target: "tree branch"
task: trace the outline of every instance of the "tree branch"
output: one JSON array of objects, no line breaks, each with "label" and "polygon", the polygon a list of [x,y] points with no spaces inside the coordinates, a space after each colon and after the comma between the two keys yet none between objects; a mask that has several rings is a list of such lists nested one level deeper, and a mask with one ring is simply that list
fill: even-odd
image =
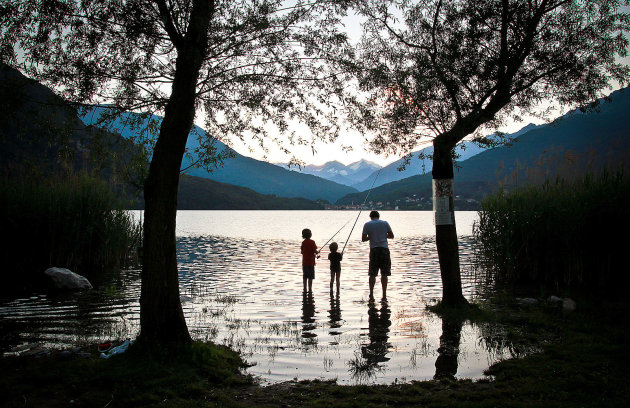
[{"label": "tree branch", "polygon": [[437,57],[438,53],[437,38],[437,28],[440,11],[442,4],[442,0],[440,0],[437,6],[434,14],[432,30],[431,29],[432,43],[432,50],[429,54],[434,68],[440,81],[445,87],[449,96],[458,119],[461,119],[462,115],[461,107],[458,100],[456,91],[453,87],[452,82],[446,76],[444,71],[438,62]]},{"label": "tree branch", "polygon": [[168,7],[165,0],[154,0],[154,1],[158,7],[160,17],[164,26],[165,30],[169,36],[170,39],[175,46],[176,49],[178,49],[182,46],[183,38],[175,26],[172,16]]}]

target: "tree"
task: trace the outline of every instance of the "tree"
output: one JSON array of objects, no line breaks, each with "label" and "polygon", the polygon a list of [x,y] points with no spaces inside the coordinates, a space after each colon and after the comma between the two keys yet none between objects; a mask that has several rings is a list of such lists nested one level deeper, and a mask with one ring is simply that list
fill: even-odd
[{"label": "tree", "polygon": [[430,140],[433,144],[434,209],[436,221],[436,240],[443,286],[443,304],[467,303],[462,293],[453,201],[453,150],[457,143],[469,135],[480,143],[490,143],[480,133],[485,130],[498,128],[509,121],[528,115],[546,116],[549,104],[565,107],[583,106],[598,97],[615,82],[622,86],[628,83],[630,70],[617,58],[627,56],[628,40],[625,34],[630,28],[630,15],[619,8],[630,3],[626,0],[479,0],[375,1],[361,2],[357,9],[366,19],[358,68],[356,74],[360,88],[367,96],[353,118],[364,128],[376,134],[371,143],[376,150],[408,153],[421,142]]},{"label": "tree", "polygon": [[[123,111],[163,115],[144,187],[145,210],[139,341],[163,346],[190,342],[179,296],[175,228],[179,174],[187,140],[195,117],[204,115],[206,133],[215,138],[242,137],[246,131],[263,144],[272,123],[281,132],[290,133],[290,121],[300,121],[308,125],[316,137],[335,137],[339,127],[331,121],[332,113],[322,110],[321,103],[328,90],[339,90],[341,77],[326,75],[320,63],[321,56],[342,51],[347,37],[336,31],[337,13],[343,11],[344,5],[334,1],[294,1],[286,6],[282,0],[93,0],[1,0],[0,5],[0,59],[53,88],[70,101],[82,104],[99,104],[107,106],[110,119]],[[206,142],[205,164],[213,162],[211,143]],[[296,143],[309,143],[305,139],[291,135]]]}]

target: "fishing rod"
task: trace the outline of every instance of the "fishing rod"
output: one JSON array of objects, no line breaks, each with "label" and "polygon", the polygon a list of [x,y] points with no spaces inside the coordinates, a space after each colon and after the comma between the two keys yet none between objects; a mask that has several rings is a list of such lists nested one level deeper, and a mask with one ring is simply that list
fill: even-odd
[{"label": "fishing rod", "polygon": [[343,255],[344,252],[350,237],[355,227],[360,215],[367,200],[372,190],[376,180],[378,177],[382,168],[377,172],[377,173],[367,194],[360,208],[360,210],[355,221],[342,250],[341,254]]},{"label": "fishing rod", "polygon": [[327,241],[326,242],[321,248],[325,248],[328,243],[345,227],[352,219],[353,218],[350,218],[333,236]]}]

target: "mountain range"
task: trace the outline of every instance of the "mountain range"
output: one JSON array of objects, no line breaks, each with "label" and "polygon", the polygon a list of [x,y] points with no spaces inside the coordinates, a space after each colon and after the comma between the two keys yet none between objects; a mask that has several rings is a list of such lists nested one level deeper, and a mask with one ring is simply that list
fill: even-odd
[{"label": "mountain range", "polygon": [[302,167],[298,167],[294,165],[290,166],[284,163],[276,163],[276,165],[286,169],[316,176],[341,184],[353,187],[360,182],[364,180],[371,174],[378,170],[382,167],[375,163],[363,159],[356,162],[346,165],[337,161],[330,161],[320,165],[307,165]]},{"label": "mountain range", "polygon": [[[405,159],[401,158],[383,167],[377,164],[366,160],[362,160],[346,165],[337,161],[332,161],[319,165],[307,165],[302,167],[290,166],[285,163],[276,163],[279,167],[307,174],[311,174],[319,177],[355,188],[359,191],[363,191],[412,176],[431,172],[432,166],[431,156],[434,148],[430,146],[423,149],[412,152],[410,159],[404,167]],[[455,151],[457,162],[461,162],[482,152],[489,148],[470,141],[463,141],[456,146]],[[508,144],[514,139],[520,135],[536,128],[535,124],[529,124],[515,133],[505,134],[500,138],[495,134],[487,137],[498,143]]]},{"label": "mountain range", "polygon": [[[24,76],[20,72],[0,63],[0,175],[16,181],[23,177],[39,179],[58,173],[87,172],[107,181],[110,186],[121,193],[122,197],[133,201],[132,208],[142,208],[142,180],[134,177],[140,177],[147,164],[138,153],[139,149],[128,138],[87,125],[78,117],[77,110],[48,88]],[[183,174],[180,178],[178,197],[178,208],[186,209],[323,209],[323,204],[304,198],[285,198],[270,194],[262,194],[247,188]],[[138,172],[133,171],[135,165],[139,167]]]},{"label": "mountain range", "polygon": [[324,209],[324,204],[298,197],[291,198],[281,197],[271,194],[262,194],[248,188],[215,181],[204,178],[182,174],[180,178],[178,196],[178,208],[192,210],[217,210],[221,209],[240,210],[319,210]]},{"label": "mountain range", "polygon": [[54,173],[86,171],[114,184],[119,180],[127,177],[129,171],[135,166],[134,159],[137,149],[133,144],[117,135],[92,128],[83,124],[74,108],[48,88],[24,76],[18,71],[0,63],[0,171],[12,177],[25,175],[37,177]]},{"label": "mountain range", "polygon": [[[216,141],[218,151],[227,151],[236,157],[225,159],[224,165],[210,172],[200,169],[189,169],[180,184],[180,208],[241,208],[256,209],[321,208],[322,202],[313,202],[319,198],[342,205],[362,202],[376,174],[379,174],[370,196],[370,201],[381,202],[383,207],[399,205],[401,209],[430,209],[431,186],[430,161],[412,160],[405,172],[397,172],[401,160],[378,170],[374,164],[363,160],[348,166],[333,162],[323,166],[311,166],[307,171],[320,173],[347,183],[341,176],[357,179],[366,177],[353,185],[363,191],[310,174],[306,174],[243,156]],[[596,101],[597,112],[574,111],[548,125],[530,125],[507,137],[512,145],[485,149],[466,141],[458,149],[459,157],[455,178],[455,194],[467,202],[475,202],[499,188],[509,189],[525,183],[539,182],[558,175],[566,177],[629,164],[630,157],[630,90],[612,92],[607,101]],[[135,165],[131,158],[138,147],[131,143],[132,131],[120,122],[112,124],[122,135],[97,129],[93,125],[102,108],[94,108],[90,119],[84,116],[79,119],[75,110],[48,89],[7,66],[0,65],[0,166],[1,170],[41,168],[42,173],[57,169],[89,169],[110,180],[121,180],[120,171],[126,172]],[[202,147],[196,137],[190,137],[188,146],[191,152]],[[186,168],[197,159],[193,153],[184,159],[182,168]],[[196,132],[204,136],[203,131],[196,127]],[[415,171],[415,176],[404,177]],[[160,117],[151,117],[159,123]],[[431,154],[430,147],[423,152]]]},{"label": "mountain range", "polygon": [[[374,171],[365,178],[359,182],[350,185],[360,191],[368,190],[372,186],[377,187],[385,184],[421,174],[427,174],[431,172],[432,166],[431,156],[433,152],[433,145],[423,149],[412,152],[410,160],[406,165],[403,170],[399,170],[406,160],[403,158],[399,159],[380,169]],[[488,147],[483,147],[476,143],[471,141],[461,141],[455,149],[456,161],[461,162],[470,158],[488,149]],[[502,143],[508,143],[522,134],[537,127],[533,124],[529,124],[517,132],[510,134],[506,134],[499,140],[498,136],[494,135],[488,136],[488,138]]]},{"label": "mountain range", "polygon": [[[285,169],[270,163],[254,159],[240,154],[219,141],[214,139],[214,147],[218,152],[229,151],[233,157],[225,159],[221,166],[209,169],[191,166],[200,158],[196,152],[207,137],[204,130],[195,125],[187,142],[187,149],[190,154],[185,156],[182,162],[182,169],[188,169],[185,174],[248,188],[262,194],[273,194],[278,196],[291,198],[296,197],[333,202],[345,195],[359,191],[351,187],[344,185],[309,174],[303,174]],[[114,121],[106,126],[108,131],[120,133],[124,138],[132,139],[150,123],[155,126],[161,124],[161,117],[153,115],[143,119],[144,123],[137,126],[128,126],[130,113],[123,113],[120,119]],[[80,118],[88,125],[97,125],[105,107],[95,107],[90,111],[83,114]]]},{"label": "mountain range", "polygon": [[[575,110],[557,119],[552,123],[523,129],[513,140],[510,146],[501,146],[486,150],[458,163],[454,181],[454,192],[459,198],[477,201],[500,188],[508,190],[525,184],[538,183],[557,177],[571,178],[582,175],[586,172],[596,173],[604,169],[615,170],[620,167],[629,168],[630,162],[630,88],[614,91],[609,97],[595,101],[596,111],[586,112]],[[405,207],[404,203],[413,202],[416,209],[431,209],[431,174],[421,174],[376,187],[370,192],[369,201]],[[363,202],[368,191],[343,197],[336,203],[343,205]]]}]

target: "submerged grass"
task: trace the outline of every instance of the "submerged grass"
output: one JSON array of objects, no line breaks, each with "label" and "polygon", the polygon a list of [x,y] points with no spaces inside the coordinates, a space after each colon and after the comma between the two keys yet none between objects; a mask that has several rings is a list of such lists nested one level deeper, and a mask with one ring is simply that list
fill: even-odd
[{"label": "submerged grass", "polygon": [[630,224],[630,179],[621,171],[613,173],[605,172],[598,176],[588,175],[576,180],[569,181],[559,178],[541,185],[522,188],[509,192],[502,192],[483,200],[478,222],[473,229],[477,242],[477,257],[486,281],[490,287],[513,289],[524,288],[534,292],[551,292],[562,295],[576,294],[587,295],[617,294],[627,289],[628,280],[625,241],[620,239],[618,233],[625,234]]},{"label": "submerged grass", "polygon": [[85,175],[48,177],[44,179],[35,177],[19,179],[5,177],[0,186],[0,222],[8,242],[3,246],[5,269],[15,271],[9,278],[14,281],[12,285],[4,285],[6,290],[26,282],[32,286],[45,269],[52,266],[68,268],[89,278],[97,277],[105,271],[118,267],[126,267],[135,261],[136,250],[141,244],[142,227],[127,211],[105,183]]}]

